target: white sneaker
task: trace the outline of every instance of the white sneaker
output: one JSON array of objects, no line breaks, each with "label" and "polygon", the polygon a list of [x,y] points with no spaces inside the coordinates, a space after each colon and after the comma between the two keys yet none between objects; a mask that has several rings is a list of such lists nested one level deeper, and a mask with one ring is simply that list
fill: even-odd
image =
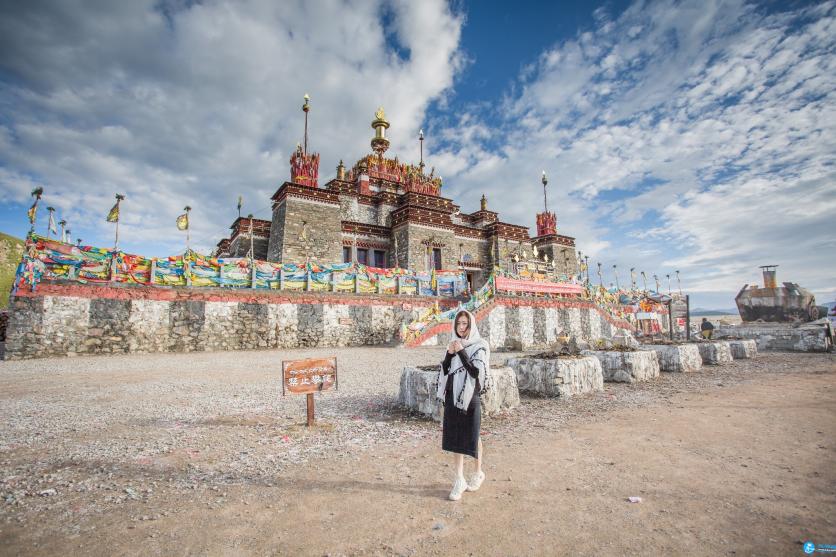
[{"label": "white sneaker", "polygon": [[458,501],[461,497],[463,493],[467,490],[468,486],[467,482],[465,480],[463,476],[458,476],[455,481],[452,489],[449,495],[449,499],[453,501]]},{"label": "white sneaker", "polygon": [[482,471],[473,474],[468,482],[467,491],[474,492],[478,490],[482,484],[486,477],[484,472]]}]

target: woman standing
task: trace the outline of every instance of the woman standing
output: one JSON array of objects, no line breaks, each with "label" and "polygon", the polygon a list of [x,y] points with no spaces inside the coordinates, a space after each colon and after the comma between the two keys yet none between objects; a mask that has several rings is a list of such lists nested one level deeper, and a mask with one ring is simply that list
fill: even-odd
[{"label": "woman standing", "polygon": [[[444,401],[442,449],[454,453],[455,480],[449,496],[451,500],[459,500],[465,490],[477,491],[486,477],[482,469],[482,443],[480,438],[481,408],[480,394],[487,388],[490,351],[487,342],[482,339],[476,326],[474,317],[470,312],[463,310],[457,313],[453,323],[453,329],[439,376],[437,396]],[[465,481],[463,470],[464,454],[476,458],[476,469],[469,482]]]}]

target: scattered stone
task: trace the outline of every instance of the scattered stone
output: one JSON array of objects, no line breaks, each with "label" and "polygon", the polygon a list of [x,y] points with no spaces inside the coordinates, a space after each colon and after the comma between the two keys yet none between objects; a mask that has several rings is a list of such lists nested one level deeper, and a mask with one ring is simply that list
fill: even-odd
[{"label": "scattered stone", "polygon": [[[440,421],[443,413],[443,403],[437,398],[437,389],[439,374],[439,366],[424,366],[430,369],[421,369],[417,367],[404,367],[401,376],[398,403],[410,410],[431,418],[436,421]],[[520,403],[516,374],[510,367],[492,367],[489,372],[490,378],[486,392],[481,396],[483,418],[495,415],[501,411],[516,408]]]},{"label": "scattered stone", "polygon": [[687,344],[650,344],[642,345],[640,349],[656,351],[661,371],[672,372],[692,372],[700,370],[702,366],[702,358],[698,347],[692,343]]},{"label": "scattered stone", "polygon": [[731,349],[733,360],[748,359],[754,358],[758,353],[756,340],[750,339],[745,340],[732,340],[728,341]]},{"label": "scattered stone", "polygon": [[604,382],[626,382],[645,381],[659,376],[660,372],[658,357],[655,351],[586,351],[582,354],[596,357],[601,363]]},{"label": "scattered stone", "polygon": [[515,370],[520,391],[532,393],[544,396],[569,397],[573,395],[598,391],[603,391],[603,375],[600,361],[592,356],[566,357],[543,359],[536,357],[510,358],[507,364]]},{"label": "scattered stone", "polygon": [[708,342],[696,342],[703,364],[708,365],[724,365],[733,361],[731,349],[729,343],[725,341],[712,341]]}]

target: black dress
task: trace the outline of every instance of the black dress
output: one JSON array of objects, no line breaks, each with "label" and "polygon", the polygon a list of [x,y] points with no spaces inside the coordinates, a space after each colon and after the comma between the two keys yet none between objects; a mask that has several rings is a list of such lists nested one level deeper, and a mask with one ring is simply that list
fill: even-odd
[{"label": "black dress", "polygon": [[468,373],[478,381],[467,411],[463,411],[454,405],[453,380],[453,375],[448,375],[453,355],[448,353],[442,363],[443,372],[446,378],[445,397],[443,421],[442,450],[468,455],[474,458],[478,458],[478,445],[481,421],[481,402],[479,394],[478,369],[472,365],[465,351],[461,350],[457,353]]}]

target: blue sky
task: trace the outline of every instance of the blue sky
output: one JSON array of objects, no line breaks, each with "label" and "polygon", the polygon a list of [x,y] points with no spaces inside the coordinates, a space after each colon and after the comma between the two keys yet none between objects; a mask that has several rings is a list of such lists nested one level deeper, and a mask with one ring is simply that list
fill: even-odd
[{"label": "blue sky", "polygon": [[[25,213],[33,187],[45,187],[44,207],[50,204],[86,244],[111,246],[114,226],[103,221],[116,193],[125,193],[120,248],[157,257],[182,251],[186,240],[173,223],[186,204],[192,206],[192,244],[207,252],[229,231],[238,195],[244,195],[244,212],[269,219],[269,197],[288,176],[288,156],[302,136],[301,95],[311,94],[310,147],[322,153],[321,175],[331,177],[340,158],[350,165],[368,151],[374,108],[385,106],[393,152],[402,160],[418,160],[417,129],[426,130],[425,159],[444,179],[444,193],[472,212],[483,192],[504,220],[532,226],[542,203],[541,170],[549,173],[549,206],[557,212],[560,232],[577,238],[578,249],[604,264],[608,283],[615,263],[624,282],[630,266],[661,277],[678,269],[697,306],[729,309],[741,285],[759,281],[758,264],[780,264],[779,280],[793,280],[813,290],[821,303],[836,297],[836,233],[836,8],[833,3],[714,1],[674,2],[385,2],[149,1],[97,3],[80,1],[3,3],[0,13],[0,231],[23,237],[28,229]],[[37,230],[45,230],[47,213],[41,210]]]}]

